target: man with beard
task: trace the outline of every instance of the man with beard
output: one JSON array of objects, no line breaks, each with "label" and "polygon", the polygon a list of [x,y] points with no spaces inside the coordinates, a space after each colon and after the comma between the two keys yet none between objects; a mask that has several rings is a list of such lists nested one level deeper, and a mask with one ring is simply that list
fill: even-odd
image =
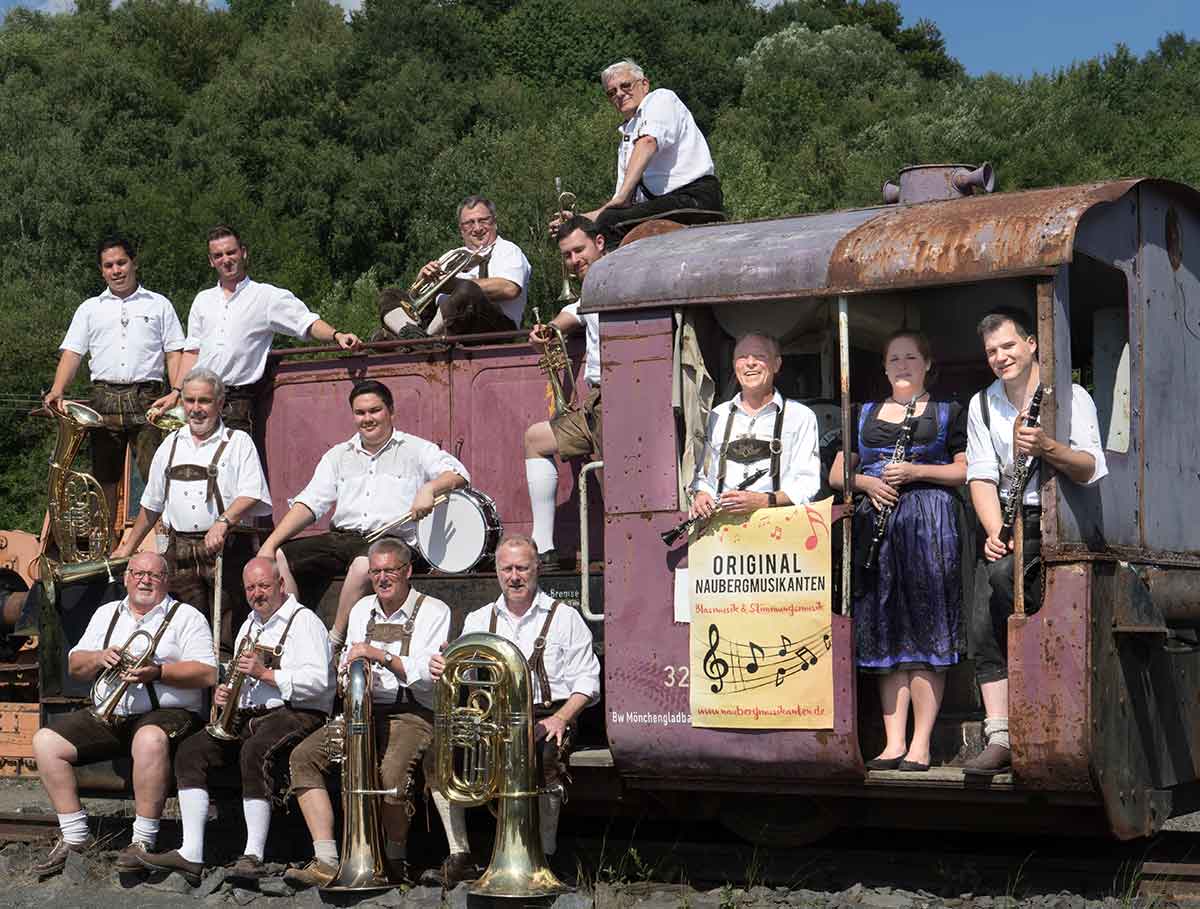
[{"label": "man with beard", "polygon": [[[120,872],[141,871],[140,857],[154,848],[169,785],[172,748],[201,726],[202,690],[216,684],[217,672],[209,628],[199,611],[167,595],[167,563],[159,554],[143,552],[131,558],[125,573],[126,598],[98,607],[68,658],[68,671],[75,680],[87,682],[119,664],[125,644],[140,630],[159,638],[152,657],[142,667],[127,670],[113,686],[101,686],[91,707],[55,716],[47,727],[38,730],[32,741],[39,777],[60,822],[60,837],[48,855],[32,868],[41,879],[61,872],[69,852],[83,852],[97,842],[89,832],[87,813],[80,802],[74,766],[131,755],[135,813],[132,843],[118,854],[116,866]],[[106,724],[91,711],[122,682],[131,683]],[[130,649],[135,658],[146,652],[149,643],[140,637]]]},{"label": "man with beard", "polygon": [[[538,551],[531,537],[510,533],[499,542],[496,555],[496,571],[502,594],[497,600],[467,615],[462,633],[490,632],[516,644],[529,662],[534,699],[535,739],[538,743],[537,759],[545,792],[539,798],[542,849],[549,858],[556,851],[558,821],[567,781],[565,770],[578,715],[584,708],[599,701],[600,667],[594,651],[592,634],[579,612],[538,589]],[[433,797],[447,833],[450,852],[441,869],[422,876],[422,883],[439,884],[449,889],[478,875],[471,860],[463,808],[452,805],[437,791]],[[446,668],[440,652],[430,659],[429,675],[435,684]]]},{"label": "man with beard", "polygon": [[114,557],[130,556],[161,517],[169,532],[166,560],[172,565],[171,590],[176,597],[207,611],[214,595],[216,556],[224,552],[222,589],[226,605],[220,635],[223,652],[230,653],[232,633],[248,612],[239,579],[244,565],[254,555],[256,535],[249,523],[254,517],[271,514],[271,498],[255,446],[246,432],[226,428],[221,417],[225,388],[221,378],[208,369],[196,368],[189,372],[182,383],[186,425],[168,435],[155,454],[137,518],[126,541],[114,551]]}]

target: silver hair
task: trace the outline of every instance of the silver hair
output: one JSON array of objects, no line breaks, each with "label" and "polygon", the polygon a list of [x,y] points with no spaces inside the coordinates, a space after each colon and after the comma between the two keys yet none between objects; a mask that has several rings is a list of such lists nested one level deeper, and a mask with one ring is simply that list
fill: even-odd
[{"label": "silver hair", "polygon": [[502,548],[508,546],[523,546],[528,547],[536,560],[538,553],[537,545],[530,535],[516,532],[511,532],[503,535],[496,548],[497,553]]},{"label": "silver hair", "polygon": [[218,400],[224,400],[226,393],[226,386],[221,377],[213,371],[204,367],[195,367],[186,374],[180,385],[180,389],[192,382],[199,381],[208,384],[212,387],[214,398]]},{"label": "silver hair", "polygon": [[488,198],[478,195],[470,195],[463,200],[458,206],[456,216],[456,221],[461,222],[462,214],[464,210],[475,207],[479,205],[484,205],[493,219],[496,219],[496,209],[494,203]]},{"label": "silver hair", "polygon": [[391,554],[396,556],[407,564],[412,564],[412,550],[404,541],[394,537],[383,537],[370,545],[367,551],[368,560],[377,554]]},{"label": "silver hair", "polygon": [[627,72],[635,79],[646,79],[645,73],[637,63],[630,59],[626,58],[608,66],[601,72],[600,77],[602,86],[607,87],[608,81],[618,74],[623,72]]},{"label": "silver hair", "polygon": [[774,356],[781,357],[781,346],[779,340],[772,335],[756,330],[752,330],[742,334],[738,337],[734,346],[735,357],[738,348],[746,340],[750,338],[756,338],[765,341],[771,349]]}]

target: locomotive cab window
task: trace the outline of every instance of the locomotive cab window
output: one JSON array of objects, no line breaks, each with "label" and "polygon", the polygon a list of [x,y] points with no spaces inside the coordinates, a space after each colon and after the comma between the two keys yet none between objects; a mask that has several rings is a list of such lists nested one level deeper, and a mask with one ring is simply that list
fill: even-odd
[{"label": "locomotive cab window", "polygon": [[1131,424],[1130,352],[1128,286],[1124,273],[1078,251],[1069,268],[1072,376],[1094,399],[1098,414],[1101,439],[1105,450],[1121,453],[1129,451]]}]

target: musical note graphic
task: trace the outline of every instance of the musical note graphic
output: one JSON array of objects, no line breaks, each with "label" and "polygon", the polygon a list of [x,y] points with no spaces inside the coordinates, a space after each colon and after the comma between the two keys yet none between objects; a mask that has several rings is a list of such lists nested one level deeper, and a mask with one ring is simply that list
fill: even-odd
[{"label": "musical note graphic", "polygon": [[778,540],[782,538],[783,534],[783,530],[781,525],[776,525],[773,529],[770,534],[770,538],[774,540]]},{"label": "musical note graphic", "polygon": [[805,548],[810,551],[816,549],[819,541],[816,528],[819,524],[824,530],[828,538],[830,534],[829,528],[821,514],[815,509],[810,506],[806,505],[804,507],[805,513],[809,520],[811,533],[805,540]]},{"label": "musical note graphic", "polygon": [[746,664],[744,668],[746,673],[754,674],[758,672],[759,666],[758,660],[765,656],[763,648],[750,641],[749,646],[751,653],[751,659]]},{"label": "musical note graphic", "polygon": [[710,646],[704,657],[703,664],[703,670],[706,676],[715,681],[711,686],[712,693],[720,693],[724,687],[724,677],[729,673],[729,663],[715,654],[720,640],[719,631],[716,624],[710,624],[708,631],[709,642]]},{"label": "musical note graphic", "polygon": [[778,652],[778,656],[782,657],[786,656],[788,650],[793,646],[791,639],[786,636],[781,634],[780,637],[781,641],[781,645]]},{"label": "musical note graphic", "polygon": [[822,635],[823,643],[827,651],[831,650],[831,636],[828,632]]},{"label": "musical note graphic", "polygon": [[818,657],[811,649],[806,646],[802,646],[796,651],[796,656],[800,659],[801,663],[800,667],[802,671],[807,671],[811,665],[815,665],[818,661]]}]

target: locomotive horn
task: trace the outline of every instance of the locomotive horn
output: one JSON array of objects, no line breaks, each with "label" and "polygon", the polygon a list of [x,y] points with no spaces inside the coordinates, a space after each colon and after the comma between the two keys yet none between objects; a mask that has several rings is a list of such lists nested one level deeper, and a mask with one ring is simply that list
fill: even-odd
[{"label": "locomotive horn", "polygon": [[890,181],[886,181],[882,187],[883,202],[889,205],[898,203],[900,199],[900,186]]},{"label": "locomotive horn", "polygon": [[979,188],[984,194],[993,192],[995,185],[995,179],[994,170],[990,163],[986,162],[974,170],[963,168],[956,169],[951,179],[955,188],[965,195],[971,195]]}]

